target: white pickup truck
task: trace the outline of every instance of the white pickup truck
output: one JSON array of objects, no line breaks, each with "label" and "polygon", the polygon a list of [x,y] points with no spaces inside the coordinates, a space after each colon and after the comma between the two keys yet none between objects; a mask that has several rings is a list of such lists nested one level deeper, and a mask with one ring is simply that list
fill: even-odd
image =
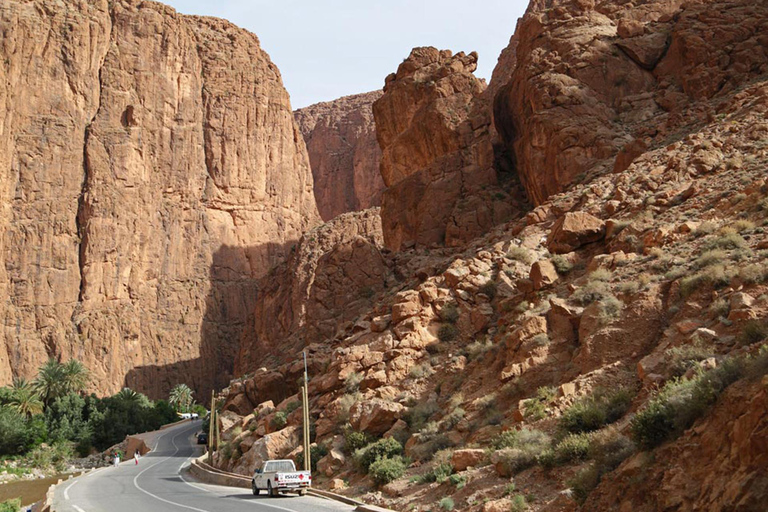
[{"label": "white pickup truck", "polygon": [[302,496],[306,494],[307,490],[311,485],[311,473],[308,471],[296,471],[293,460],[270,460],[265,462],[262,468],[257,468],[252,479],[252,490],[254,495],[259,495],[261,490],[265,490],[270,497],[277,496],[278,493],[287,491],[296,492]]}]

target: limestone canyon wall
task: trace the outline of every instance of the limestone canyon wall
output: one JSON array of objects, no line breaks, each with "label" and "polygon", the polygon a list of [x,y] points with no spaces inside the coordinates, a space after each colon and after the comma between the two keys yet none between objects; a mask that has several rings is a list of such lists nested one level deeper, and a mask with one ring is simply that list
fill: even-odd
[{"label": "limestone canyon wall", "polygon": [[377,140],[371,104],[383,95],[380,90],[344,97],[333,101],[315,104],[295,111],[295,117],[306,143],[313,175],[316,201],[321,217],[327,222],[341,213],[363,210],[380,205],[384,186],[379,169],[381,153]]},{"label": "limestone canyon wall", "polygon": [[240,333],[256,297],[256,279],[285,258],[286,245],[319,221],[308,160],[280,75],[255,36],[222,20],[185,16],[161,4],[135,0],[57,3],[15,0],[4,2],[0,12],[0,191],[3,207],[0,216],[0,271],[2,334],[0,352],[0,384],[7,384],[13,376],[31,377],[47,357],[78,358],[92,371],[92,390],[112,393],[126,384],[156,397],[181,381],[202,392],[227,382],[233,368]]}]

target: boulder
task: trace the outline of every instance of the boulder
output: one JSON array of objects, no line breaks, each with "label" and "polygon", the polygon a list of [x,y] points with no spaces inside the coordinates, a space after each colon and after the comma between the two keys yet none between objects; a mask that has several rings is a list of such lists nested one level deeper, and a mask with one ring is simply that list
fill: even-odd
[{"label": "boulder", "polygon": [[548,237],[548,247],[551,252],[559,254],[567,253],[575,250],[587,244],[601,240],[605,235],[605,222],[587,213],[581,212],[568,212],[557,221],[552,228]]},{"label": "boulder", "polygon": [[476,467],[486,458],[485,450],[481,449],[460,449],[454,451],[451,457],[451,465],[455,472],[460,472],[465,470],[470,467]]},{"label": "boulder", "polygon": [[405,408],[402,404],[381,399],[375,398],[374,399],[358,402],[351,408],[350,413],[351,417],[350,422],[352,426],[355,430],[362,431],[377,436],[381,436],[391,428],[400,417]]},{"label": "boulder", "polygon": [[548,258],[534,263],[531,268],[529,277],[533,284],[534,290],[539,290],[551,285],[557,281],[559,276],[553,263]]}]

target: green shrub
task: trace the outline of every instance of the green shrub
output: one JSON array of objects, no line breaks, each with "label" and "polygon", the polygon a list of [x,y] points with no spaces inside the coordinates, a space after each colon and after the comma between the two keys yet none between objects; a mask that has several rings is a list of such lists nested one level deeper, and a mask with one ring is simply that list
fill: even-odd
[{"label": "green shrub", "polygon": [[716,224],[709,221],[705,221],[695,228],[693,232],[694,236],[699,237],[707,235],[713,233],[717,228]]},{"label": "green shrub", "polygon": [[364,378],[364,374],[361,372],[351,372],[345,379],[345,388],[348,393],[354,393],[358,391],[362,382]]},{"label": "green shrub", "polygon": [[746,345],[760,342],[768,338],[768,322],[757,320],[753,320],[746,323],[743,327],[740,337],[741,342]]},{"label": "green shrub", "polygon": [[459,318],[459,311],[457,305],[452,302],[444,305],[441,309],[439,313],[440,318],[446,322],[451,324],[455,324]]},{"label": "green shrub", "polygon": [[484,355],[493,348],[493,344],[491,340],[486,339],[484,340],[480,340],[470,343],[466,348],[466,352],[469,360],[476,360]]},{"label": "green shrub", "polygon": [[717,264],[722,264],[727,258],[727,254],[724,250],[714,249],[716,250],[711,250],[704,253],[695,261],[694,266],[697,268],[702,268],[710,266]]},{"label": "green shrub", "polygon": [[580,434],[569,434],[556,444],[553,449],[554,461],[558,464],[564,464],[573,461],[583,460],[587,458],[589,453],[592,437],[590,433],[582,433]]},{"label": "green shrub", "polygon": [[725,317],[729,314],[730,310],[730,303],[725,299],[721,297],[717,299],[711,303],[708,309],[709,312],[717,317],[721,316]]},{"label": "green shrub", "polygon": [[612,278],[612,273],[610,270],[603,268],[598,268],[589,274],[588,279],[590,281],[610,282]]},{"label": "green shrub", "polygon": [[443,419],[441,423],[441,428],[450,430],[454,428],[464,417],[466,413],[464,409],[460,407],[456,407],[447,415]]},{"label": "green shrub", "polygon": [[533,254],[528,250],[522,247],[515,246],[517,247],[512,247],[508,250],[507,255],[509,258],[527,264],[532,264],[534,260]]},{"label": "green shrub", "polygon": [[436,482],[441,483],[451,476],[453,470],[451,464],[447,463],[439,463],[431,470],[417,477],[418,483],[427,483]]},{"label": "green shrub", "polygon": [[690,344],[672,348],[665,351],[666,364],[668,368],[670,377],[679,377],[685,374],[689,368],[695,367],[697,363],[706,359],[714,355],[714,347],[699,340],[696,340]]},{"label": "green shrub", "polygon": [[[311,471],[316,473],[317,469],[317,464],[320,459],[324,457],[328,454],[328,448],[323,444],[314,444],[310,446],[310,453],[311,457],[310,461]],[[295,462],[297,468],[304,468],[304,452],[302,451],[296,455]]]},{"label": "green shrub", "polygon": [[651,449],[677,436],[692,425],[696,419],[702,416],[715,401],[725,388],[740,377],[744,372],[744,366],[742,361],[732,358],[724,361],[715,369],[698,375],[692,379],[676,379],[669,382],[648,404],[646,408],[638,412],[632,420],[630,426],[633,438],[638,445],[645,449]]},{"label": "green shrub", "polygon": [[498,461],[506,470],[505,472],[511,474],[521,471],[537,463],[542,455],[546,454],[552,439],[542,431],[530,429],[522,429],[517,431],[509,447],[505,447],[498,452]]},{"label": "green shrub", "polygon": [[454,324],[442,324],[438,331],[438,337],[440,341],[445,342],[453,341],[458,335],[458,330]]},{"label": "green shrub", "polygon": [[346,393],[338,400],[339,408],[336,418],[337,425],[345,424],[349,421],[351,408],[360,400],[360,393]]},{"label": "green shrub", "polygon": [[479,289],[480,293],[484,294],[491,299],[495,297],[497,293],[497,283],[494,281],[489,281],[484,284]]},{"label": "green shrub", "polygon": [[58,472],[63,472],[66,468],[69,461],[74,455],[74,444],[67,441],[61,441],[48,445],[43,444],[33,449],[27,456],[29,463],[34,467],[46,470],[52,469]]},{"label": "green shrub", "polygon": [[768,280],[768,264],[764,263],[758,263],[745,266],[739,270],[739,278],[745,283],[749,284],[762,283]]},{"label": "green shrub", "polygon": [[18,497],[14,499],[6,500],[0,504],[0,512],[19,512],[21,507],[21,501]]},{"label": "green shrub", "polygon": [[450,497],[445,497],[440,500],[439,505],[442,510],[452,511],[454,509],[455,503],[454,505],[454,500]]},{"label": "green shrub", "polygon": [[528,510],[529,508],[528,504],[524,496],[519,494],[512,497],[510,508],[511,512],[522,512]]},{"label": "green shrub", "polygon": [[739,233],[753,230],[755,227],[755,223],[749,220],[745,219],[741,219],[736,221],[729,226],[730,228]]},{"label": "green shrub", "polygon": [[611,431],[603,433],[593,433],[587,458],[593,459],[592,463],[578,473],[568,483],[577,502],[583,503],[589,494],[599,483],[602,476],[614,470],[628,457],[634,453],[634,446],[629,439]]},{"label": "green shrub", "polygon": [[705,249],[709,250],[718,249],[742,249],[748,247],[747,242],[734,230],[730,228],[723,228],[720,232],[719,236],[709,241],[705,244]]},{"label": "green shrub", "polygon": [[285,410],[286,415],[289,415],[301,406],[301,402],[297,400],[293,400],[295,401],[290,402],[286,405]]},{"label": "green shrub", "polygon": [[351,454],[360,449],[370,444],[373,440],[369,434],[355,430],[349,427],[344,430],[345,448],[347,452]]},{"label": "green shrub", "polygon": [[407,466],[405,461],[402,456],[397,455],[392,457],[382,457],[378,458],[371,463],[368,468],[368,472],[376,484],[384,485],[393,481],[403,476]]},{"label": "green shrub", "polygon": [[614,422],[621,418],[631,406],[632,394],[627,389],[621,388],[611,392],[607,392],[600,390],[590,397],[583,398],[577,401],[564,412],[559,421],[559,426],[562,431],[569,433],[576,434],[598,430],[603,426]]},{"label": "green shrub", "polygon": [[287,417],[286,413],[282,411],[277,411],[273,417],[270,423],[272,429],[276,431],[281,430],[287,425]]},{"label": "green shrub", "polygon": [[432,400],[429,400],[419,403],[409,409],[404,416],[404,419],[408,425],[411,432],[417,432],[421,430],[427,422],[440,408],[436,401]]},{"label": "green shrub", "polygon": [[550,260],[554,266],[558,274],[564,275],[569,273],[573,268],[573,264],[563,255],[558,254],[552,256]]},{"label": "green shrub", "polygon": [[579,288],[572,294],[571,298],[577,303],[584,306],[602,299],[607,296],[611,296],[611,290],[608,283],[601,281],[594,281],[590,280],[583,286]]},{"label": "green shrub", "polygon": [[696,274],[685,277],[680,281],[680,291],[683,297],[688,297],[703,286],[711,286],[717,288],[727,286],[735,273],[733,270],[722,265],[713,265]]},{"label": "green shrub", "polygon": [[531,342],[534,346],[538,347],[547,346],[551,343],[549,336],[545,333],[540,333],[531,338]]},{"label": "green shrub", "polygon": [[467,481],[466,476],[455,474],[453,474],[448,477],[449,482],[453,485],[458,489],[462,489],[466,485]]},{"label": "green shrub", "polygon": [[383,438],[363,448],[359,449],[355,452],[355,459],[361,468],[368,472],[371,465],[378,459],[391,458],[403,454],[403,446],[394,438]]},{"label": "green shrub", "polygon": [[599,318],[601,321],[606,323],[617,319],[623,309],[624,305],[619,299],[612,295],[607,295],[600,300],[598,304],[599,312]]}]

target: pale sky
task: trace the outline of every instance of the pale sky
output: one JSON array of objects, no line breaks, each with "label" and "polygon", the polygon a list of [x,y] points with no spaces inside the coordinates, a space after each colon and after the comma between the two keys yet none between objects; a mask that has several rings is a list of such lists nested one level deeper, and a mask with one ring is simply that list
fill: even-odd
[{"label": "pale sky", "polygon": [[477,0],[473,2],[454,0],[389,0],[385,2],[368,0],[163,0],[182,13],[217,16],[228,20],[255,33],[280,70],[294,109],[347,95],[381,89],[386,76],[394,71],[414,46],[433,46],[458,52],[478,51],[479,56],[477,76],[489,79],[501,50],[507,46],[517,21],[527,6],[528,0]]}]

